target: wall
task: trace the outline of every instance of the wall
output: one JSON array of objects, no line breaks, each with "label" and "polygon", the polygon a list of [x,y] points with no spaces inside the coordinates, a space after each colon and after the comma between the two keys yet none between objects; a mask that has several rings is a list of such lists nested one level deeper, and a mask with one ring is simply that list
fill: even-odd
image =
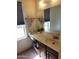
[{"label": "wall", "polygon": [[39,0],[37,0],[35,1],[36,5],[36,17],[43,17],[44,19],[44,10],[39,8]]},{"label": "wall", "polygon": [[34,18],[39,17],[43,17],[43,10],[40,10],[38,4],[38,0],[22,0],[22,4],[24,17]]},{"label": "wall", "polygon": [[24,51],[25,50],[30,49],[28,48],[32,47],[32,40],[31,40],[28,38],[22,38],[24,39],[17,40],[17,53],[20,53]]},{"label": "wall", "polygon": [[[24,22],[25,22],[26,26],[27,29],[26,30],[28,31],[28,23],[27,23],[28,21],[30,22],[31,21],[31,18],[42,18],[43,17],[43,10],[41,10],[38,8],[39,6],[38,6],[38,1],[37,0],[22,0],[22,9],[23,9]],[[27,19],[26,18],[27,18]],[[29,19],[28,19],[29,18]],[[34,20],[34,19],[33,19]],[[30,21],[29,20],[30,20]]]},{"label": "wall", "polygon": [[35,0],[22,0],[22,4],[24,16],[27,17],[35,17],[36,16],[35,12],[36,14],[35,10],[36,12],[35,5]]},{"label": "wall", "polygon": [[61,6],[60,5],[50,8],[50,31],[52,32],[56,31],[60,31],[61,27],[60,29],[61,23]]}]

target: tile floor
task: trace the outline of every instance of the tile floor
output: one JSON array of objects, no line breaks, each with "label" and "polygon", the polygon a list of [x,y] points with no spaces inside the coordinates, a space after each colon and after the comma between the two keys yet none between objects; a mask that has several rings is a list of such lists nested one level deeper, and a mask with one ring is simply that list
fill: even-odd
[{"label": "tile floor", "polygon": [[17,55],[17,59],[43,59],[37,55],[35,50],[34,49],[30,49],[28,50],[23,52]]},{"label": "tile floor", "polygon": [[[37,55],[35,50],[32,48],[28,50],[21,53],[17,55],[17,59],[45,59],[45,55],[43,49],[41,55],[44,57],[39,57],[39,55]],[[57,58],[53,56],[52,56],[49,58],[47,59],[59,59]]]}]

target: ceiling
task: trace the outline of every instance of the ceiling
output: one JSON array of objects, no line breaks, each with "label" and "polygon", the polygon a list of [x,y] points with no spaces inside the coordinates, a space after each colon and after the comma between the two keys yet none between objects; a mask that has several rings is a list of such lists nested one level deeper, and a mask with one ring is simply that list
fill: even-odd
[{"label": "ceiling", "polygon": [[[37,2],[36,1],[37,5],[38,3],[39,9],[44,9],[56,6],[61,4],[61,0],[36,0]],[[22,0],[18,0],[16,1],[22,2]],[[26,0],[26,1],[27,1],[28,0]]]},{"label": "ceiling", "polygon": [[38,3],[40,8],[42,9],[46,9],[47,8],[56,6],[61,4],[61,0],[37,0],[40,2]]}]

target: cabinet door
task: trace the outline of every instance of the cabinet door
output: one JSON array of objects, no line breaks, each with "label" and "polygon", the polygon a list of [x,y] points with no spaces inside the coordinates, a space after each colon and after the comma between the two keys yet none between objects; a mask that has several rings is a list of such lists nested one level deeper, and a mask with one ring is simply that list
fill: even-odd
[{"label": "cabinet door", "polygon": [[49,48],[47,48],[47,59],[58,59],[58,53],[55,51]]},{"label": "cabinet door", "polygon": [[58,57],[53,54],[52,54],[48,52],[47,59],[58,59]]}]

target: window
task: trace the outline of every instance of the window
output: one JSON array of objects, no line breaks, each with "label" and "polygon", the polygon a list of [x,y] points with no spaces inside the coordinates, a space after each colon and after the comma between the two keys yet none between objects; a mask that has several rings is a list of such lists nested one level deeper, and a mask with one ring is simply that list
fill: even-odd
[{"label": "window", "polygon": [[26,33],[25,25],[17,25],[17,38],[22,38],[27,36]]},{"label": "window", "polygon": [[24,20],[23,15],[22,6],[21,2],[17,2],[17,25],[24,24]]},{"label": "window", "polygon": [[17,2],[17,38],[20,39],[26,37],[27,37],[26,32],[26,28],[24,22],[23,15],[21,2]]},{"label": "window", "polygon": [[44,22],[44,31],[46,32],[50,32],[50,21],[46,21],[48,22]]}]

